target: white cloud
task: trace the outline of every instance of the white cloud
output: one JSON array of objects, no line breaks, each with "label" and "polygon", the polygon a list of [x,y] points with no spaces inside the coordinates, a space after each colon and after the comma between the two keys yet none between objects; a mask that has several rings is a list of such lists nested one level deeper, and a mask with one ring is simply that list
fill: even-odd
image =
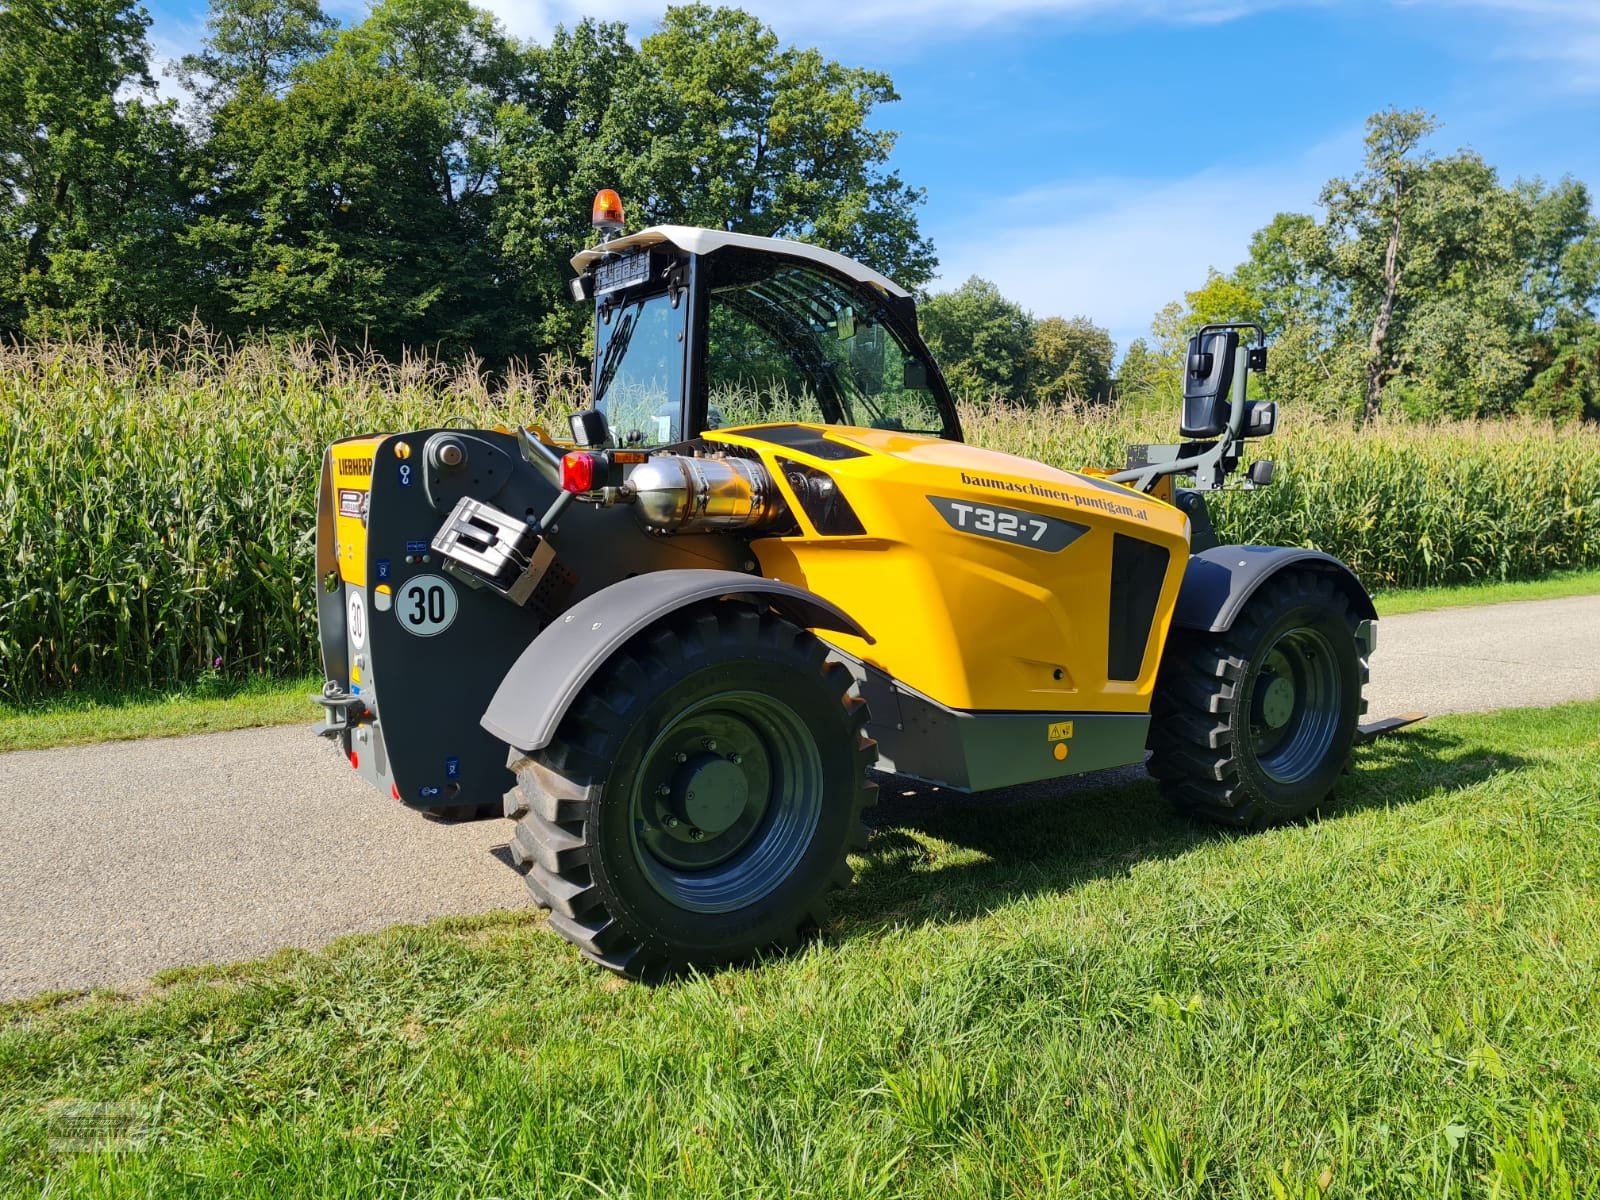
[{"label": "white cloud", "polygon": [[1488,57],[1558,64],[1564,73],[1543,78],[1545,87],[1581,93],[1600,92],[1600,0],[1420,0],[1429,7],[1452,7],[1478,11],[1503,19],[1505,36],[1496,44],[1486,48]]},{"label": "white cloud", "polygon": [[[848,39],[858,58],[862,37],[870,36],[879,44],[913,44],[953,40],[981,30],[1000,30],[1023,36],[1043,22],[1058,24],[1097,22],[1121,26],[1160,24],[1223,24],[1273,9],[1326,7],[1333,0],[981,0],[860,0],[848,5],[829,0],[736,0],[739,6],[757,15],[787,40],[808,41],[832,49]],[[1558,64],[1565,73],[1545,83],[1579,92],[1600,91],[1600,0],[1388,0],[1391,6],[1477,12],[1498,21],[1503,35],[1486,43],[1474,39],[1475,56]],[[653,29],[670,0],[476,0],[496,14],[511,34],[543,41],[557,24],[570,26],[586,17],[627,22],[635,39]],[[337,0],[337,6],[359,8],[363,0]],[[1440,27],[1441,38],[1451,37],[1448,19]]]},{"label": "white cloud", "polygon": [[[738,6],[757,15],[785,37],[829,41],[832,35],[859,36],[866,32],[903,42],[949,39],[981,28],[1014,26],[1036,19],[1078,20],[1107,18],[1123,23],[1150,21],[1177,23],[1211,23],[1230,20],[1261,9],[1278,6],[1279,0],[983,0],[865,0],[847,5],[825,0],[741,0]],[[570,26],[585,17],[626,21],[635,35],[647,32],[662,15],[666,0],[478,0],[498,16],[510,32],[522,37],[542,39],[558,24]]]},{"label": "white cloud", "polygon": [[1179,180],[1106,179],[1062,182],[993,200],[957,222],[930,229],[941,255],[941,278],[935,290],[956,286],[974,273],[995,283],[1002,293],[1038,315],[1084,315],[1109,328],[1121,351],[1133,337],[1147,336],[1151,317],[1162,306],[1203,283],[1210,266],[1226,272],[1246,257],[1250,236],[1281,211],[1311,211],[1323,182],[1360,161],[1360,130],[1352,130],[1290,158],[1241,168],[1214,167]]}]

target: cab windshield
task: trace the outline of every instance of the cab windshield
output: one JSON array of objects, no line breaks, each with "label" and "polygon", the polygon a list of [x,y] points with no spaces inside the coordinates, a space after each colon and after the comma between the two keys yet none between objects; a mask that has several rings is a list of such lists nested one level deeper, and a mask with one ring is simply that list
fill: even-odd
[{"label": "cab windshield", "polygon": [[701,261],[707,327],[699,370],[691,370],[688,352],[692,304],[683,291],[628,298],[598,306],[593,402],[606,415],[616,443],[625,446],[659,446],[685,439],[685,397],[705,405],[705,428],[796,421],[942,434],[944,421],[925,360],[897,334],[884,303],[869,291],[805,263],[771,254],[724,250]]}]

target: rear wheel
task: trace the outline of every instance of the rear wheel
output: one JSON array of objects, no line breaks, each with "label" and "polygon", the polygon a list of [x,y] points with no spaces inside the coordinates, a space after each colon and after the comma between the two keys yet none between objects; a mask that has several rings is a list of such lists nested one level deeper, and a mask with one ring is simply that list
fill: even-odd
[{"label": "rear wheel", "polygon": [[1356,642],[1357,618],[1345,596],[1326,577],[1290,570],[1268,582],[1249,602],[1231,629],[1222,633],[1173,632],[1166,649],[1152,707],[1149,770],[1182,811],[1227,825],[1255,827],[1296,818],[1313,811],[1329,794],[1349,758],[1361,712],[1365,669]]},{"label": "rear wheel", "polygon": [[743,959],[766,947],[789,947],[826,920],[828,892],[849,880],[846,852],[864,843],[861,810],[876,797],[864,774],[877,755],[864,733],[866,706],[848,695],[851,679],[813,634],[774,614],[727,603],[673,617],[628,644],[585,687],[548,747],[513,762],[518,784],[506,797],[506,814],[518,820],[510,849],[537,902],[551,910],[550,925],[596,962],[629,977],[656,981],[689,967]]}]

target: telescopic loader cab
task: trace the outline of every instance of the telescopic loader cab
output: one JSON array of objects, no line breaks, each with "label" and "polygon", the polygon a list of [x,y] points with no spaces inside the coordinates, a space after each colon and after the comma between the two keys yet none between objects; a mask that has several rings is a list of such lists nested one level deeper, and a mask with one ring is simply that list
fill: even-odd
[{"label": "telescopic loader cab", "polygon": [[[1134,448],[1126,470],[1075,472],[964,444],[955,404],[918,331],[913,297],[877,272],[813,245],[665,225],[606,242],[574,257],[574,296],[594,302],[592,407],[572,417],[570,441],[543,429],[428,429],[339,440],[324,458],[317,544],[326,733],[375,787],[414,808],[453,815],[501,804],[515,822],[510,851],[554,928],[602,966],[647,980],[793,943],[825,920],[829,890],[848,882],[876,767],[971,792],[1144,761],[1184,811],[1242,827],[1307,814],[1329,795],[1356,739],[1376,614],[1364,588],[1345,565],[1315,550],[1215,545],[1203,499],[1239,465],[1247,439],[1272,433],[1274,407],[1245,400],[1246,373],[1266,365],[1261,336],[1241,345],[1241,327],[1207,327],[1190,342],[1179,444]],[[1256,461],[1245,485],[1267,481],[1272,465]]]}]

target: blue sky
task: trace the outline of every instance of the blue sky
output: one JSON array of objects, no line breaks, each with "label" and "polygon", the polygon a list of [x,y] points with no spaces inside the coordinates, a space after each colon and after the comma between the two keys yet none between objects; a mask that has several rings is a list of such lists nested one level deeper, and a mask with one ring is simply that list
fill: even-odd
[{"label": "blue sky", "polygon": [[[1503,178],[1571,175],[1600,190],[1600,0],[1415,0],[1409,3],[1269,0],[856,0],[848,4],[751,0],[746,4],[788,41],[819,47],[841,61],[888,71],[903,98],[879,113],[878,125],[900,131],[893,166],[928,192],[919,220],[938,246],[944,287],[981,274],[1039,316],[1085,314],[1111,329],[1119,349],[1144,332],[1157,308],[1203,281],[1208,265],[1228,270],[1243,257],[1250,234],[1281,210],[1312,211],[1322,182],[1358,166],[1364,117],[1385,106],[1426,107],[1444,123],[1433,148],[1471,147],[1500,169]],[[636,35],[648,32],[665,5],[641,0],[478,0],[518,36],[541,40],[555,24],[590,16],[627,21]],[[148,0],[157,59],[171,59],[203,37],[205,0]],[[359,19],[365,4],[323,0],[329,11],[347,21]]]}]

